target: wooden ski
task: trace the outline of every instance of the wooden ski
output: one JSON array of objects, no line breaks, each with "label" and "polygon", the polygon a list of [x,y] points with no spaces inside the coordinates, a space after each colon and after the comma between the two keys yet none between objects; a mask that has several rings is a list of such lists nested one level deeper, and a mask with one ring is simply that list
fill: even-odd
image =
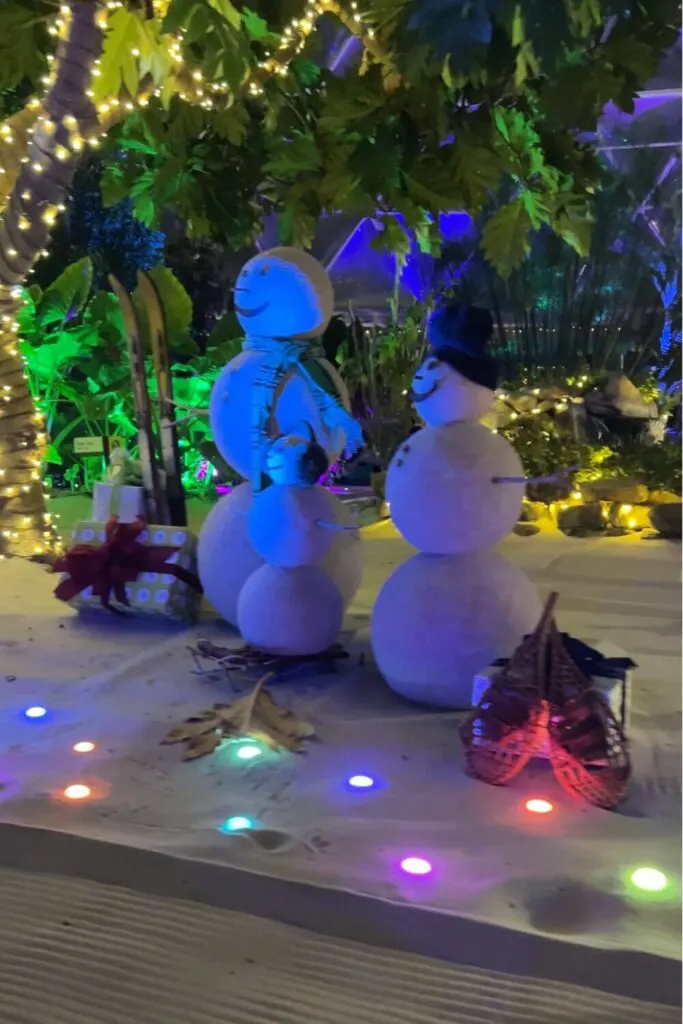
[{"label": "wooden ski", "polygon": [[109,282],[119,302],[123,314],[127,340],[134,399],[136,424],[138,429],[139,454],[146,497],[149,520],[153,523],[170,524],[170,517],[155,452],[155,442],[150,401],[147,387],[144,360],[144,353],[138,321],[131,297],[119,282],[113,275],[109,275]]},{"label": "wooden ski", "polygon": [[165,476],[165,488],[171,525],[187,527],[187,515],[185,498],[182,482],[175,413],[165,317],[162,302],[153,280],[145,273],[138,271],[137,277],[139,293],[144,304],[150,333],[153,361],[157,384],[160,447],[161,460]]}]

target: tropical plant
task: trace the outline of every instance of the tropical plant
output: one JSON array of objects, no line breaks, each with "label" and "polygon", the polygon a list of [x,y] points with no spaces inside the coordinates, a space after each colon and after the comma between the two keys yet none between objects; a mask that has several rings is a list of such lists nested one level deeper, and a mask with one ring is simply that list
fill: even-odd
[{"label": "tropical plant", "polygon": [[415,426],[416,421],[408,395],[410,381],[425,348],[424,329],[427,311],[418,307],[400,320],[394,305],[392,320],[387,328],[365,328],[357,321],[352,324],[347,339],[337,350],[337,360],[351,396],[353,413],[362,424],[369,446],[382,465],[386,464],[401,439],[406,437]]},{"label": "tropical plant", "polygon": [[[76,463],[81,466],[76,476],[86,490],[102,469],[100,460],[80,459],[73,451],[73,439],[80,434],[98,437],[119,437],[135,455],[137,438],[125,334],[121,310],[112,292],[93,289],[93,264],[87,257],[71,265],[43,291],[36,284],[27,290],[19,316],[20,349],[25,360],[30,391],[51,438],[44,455],[44,462],[60,465]],[[179,399],[198,406],[207,395],[213,378],[219,371],[218,363],[205,358],[206,367],[192,364],[196,350],[189,333],[193,310],[187,292],[166,267],[156,267],[149,272],[160,295],[166,321],[170,349],[179,361],[173,365],[174,385]],[[186,422],[180,444],[192,451],[206,441],[207,424]],[[153,397],[156,391],[156,380],[148,361],[148,388]],[[133,294],[134,304],[145,314],[137,290]],[[219,361],[223,353],[214,347],[210,356]],[[147,323],[143,314],[139,320],[144,332]],[[201,371],[208,374],[202,381]]]},{"label": "tropical plant", "polygon": [[[409,0],[370,0],[364,15],[343,0],[305,0],[285,17],[283,7],[269,8],[268,21],[248,8],[238,11],[229,0],[113,0],[105,6],[94,0],[64,3],[55,22],[51,0],[8,0],[0,12],[0,88],[11,89],[28,79],[39,93],[0,127],[5,205],[0,233],[0,315],[2,319],[0,374],[10,405],[0,425],[0,451],[6,483],[3,517],[12,550],[28,553],[45,547],[44,507],[38,469],[47,433],[36,420],[14,336],[20,289],[61,211],[84,147],[99,147],[113,130],[125,185],[134,192],[126,167],[136,165],[134,207],[149,225],[157,222],[163,202],[182,217],[193,235],[211,232],[219,210],[237,233],[253,232],[252,218],[268,203],[279,215],[282,240],[306,243],[322,213],[339,209],[377,217],[383,229],[380,243],[401,250],[406,226],[419,233],[425,247],[438,250],[438,213],[449,209],[492,210],[481,242],[487,259],[505,276],[526,260],[534,231],[545,225],[580,253],[586,252],[592,194],[600,173],[592,153],[575,139],[574,128],[592,128],[600,109],[610,99],[626,108],[677,33],[677,0],[660,0],[656,5],[610,0],[529,0],[523,7],[494,0],[418,4]],[[320,67],[316,28],[333,18],[363,43],[362,61],[341,77]],[[257,191],[249,149],[265,155]],[[248,188],[226,176],[222,158],[235,173],[245,174]],[[49,63],[51,34],[59,41],[56,57]],[[40,96],[39,79],[46,74],[48,90]],[[226,142],[240,151],[228,159]]]}]

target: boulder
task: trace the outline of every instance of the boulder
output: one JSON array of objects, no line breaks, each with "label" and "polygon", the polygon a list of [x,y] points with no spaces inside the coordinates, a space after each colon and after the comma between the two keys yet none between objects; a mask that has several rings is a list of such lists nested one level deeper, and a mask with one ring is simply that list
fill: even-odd
[{"label": "boulder", "polygon": [[602,512],[602,507],[598,502],[594,503],[572,506],[558,510],[558,528],[563,532],[570,535],[598,532],[603,532],[606,526],[606,522]]},{"label": "boulder", "polygon": [[521,521],[516,523],[512,532],[518,536],[531,536],[540,533],[540,528],[535,522]]},{"label": "boulder", "polygon": [[651,510],[650,515],[651,525],[664,537],[676,539],[680,539],[682,534],[683,512],[683,505],[680,501],[676,504],[671,503],[654,506]]},{"label": "boulder", "polygon": [[650,524],[650,505],[635,505],[628,508],[628,511],[617,502],[610,515],[610,520],[614,525],[627,528],[629,530],[640,530],[649,528]]},{"label": "boulder", "polygon": [[648,500],[651,505],[670,504],[677,504],[681,502],[681,496],[673,492],[666,490],[653,490],[649,492]]},{"label": "boulder", "polygon": [[585,403],[589,413],[600,416],[614,414],[630,419],[646,420],[658,418],[659,412],[656,403],[645,401],[637,387],[623,373],[612,373],[601,391],[596,390],[588,393],[585,397]]},{"label": "boulder", "polygon": [[644,503],[648,498],[648,488],[633,478],[618,477],[610,479],[602,479],[582,483],[582,490],[586,499],[594,502],[607,501],[625,503],[634,505]]},{"label": "boulder", "polygon": [[522,505],[519,522],[534,523],[544,519],[548,519],[550,515],[548,506],[543,502],[529,500],[525,499]]}]

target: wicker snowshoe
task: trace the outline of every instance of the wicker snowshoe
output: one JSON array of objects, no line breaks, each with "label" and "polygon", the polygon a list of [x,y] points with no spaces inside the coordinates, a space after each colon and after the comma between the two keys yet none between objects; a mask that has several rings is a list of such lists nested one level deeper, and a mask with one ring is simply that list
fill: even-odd
[{"label": "wicker snowshoe", "polygon": [[548,696],[551,712],[548,728],[551,766],[558,781],[569,792],[598,807],[611,810],[618,805],[626,793],[631,771],[630,760],[626,738],[606,698],[594,689],[566,652],[554,622],[549,635],[549,667]]},{"label": "wicker snowshoe", "polygon": [[547,735],[549,708],[545,695],[547,636],[551,626],[557,595],[553,594],[549,599],[536,629],[523,640],[506,665],[495,677],[477,706],[462,724],[461,732],[468,775],[493,785],[504,785],[520,774],[526,765],[540,749]]},{"label": "wicker snowshoe", "polygon": [[567,791],[601,808],[612,809],[624,798],[630,776],[631,768],[626,738],[605,697],[594,689],[567,652],[554,621],[557,594],[552,594],[533,633],[524,639],[507,664],[495,677],[481,700],[461,726],[467,770],[473,777],[494,785],[503,785],[517,776],[549,739],[551,765],[556,778]]}]

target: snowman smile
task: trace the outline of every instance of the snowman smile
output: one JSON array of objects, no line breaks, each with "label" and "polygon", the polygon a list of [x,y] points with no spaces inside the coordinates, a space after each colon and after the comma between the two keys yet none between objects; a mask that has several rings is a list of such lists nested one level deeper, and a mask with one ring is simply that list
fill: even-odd
[{"label": "snowman smile", "polygon": [[265,311],[269,304],[269,301],[262,304],[251,309],[245,309],[235,304],[235,310],[238,315],[245,317],[251,317],[256,316]]},{"label": "snowman smile", "polygon": [[[441,383],[441,380],[436,380],[428,390],[424,392],[417,392],[411,387],[409,394],[411,402],[416,403],[420,403],[433,395],[438,389]],[[415,377],[415,380],[422,378]]]}]

